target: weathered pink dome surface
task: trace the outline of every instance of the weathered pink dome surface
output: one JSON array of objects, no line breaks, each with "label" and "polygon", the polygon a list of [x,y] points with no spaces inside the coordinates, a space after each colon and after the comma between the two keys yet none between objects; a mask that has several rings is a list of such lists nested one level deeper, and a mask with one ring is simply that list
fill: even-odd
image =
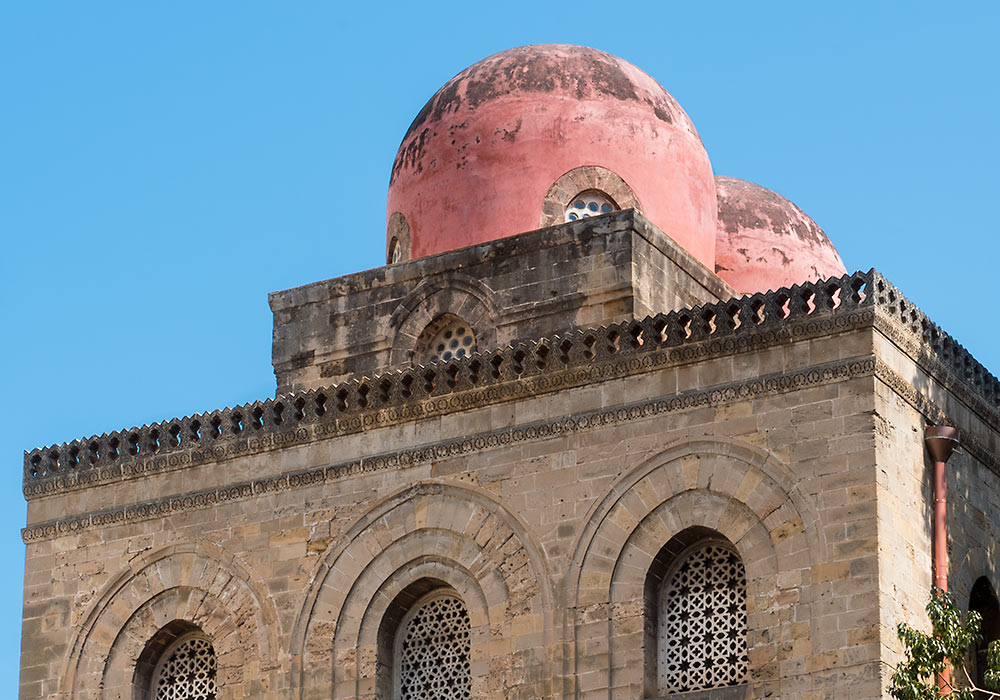
[{"label": "weathered pink dome surface", "polygon": [[539,228],[543,200],[555,180],[577,166],[598,165],[613,171],[630,186],[646,216],[712,270],[714,263],[716,202],[711,164],[695,128],[681,107],[654,79],[626,61],[594,49],[569,45],[537,45],[511,49],[484,59],[458,74],[435,94],[416,117],[402,141],[392,169],[386,214],[403,213],[411,234],[411,257],[417,258]]},{"label": "weathered pink dome surface", "polygon": [[718,202],[718,232],[715,268],[717,274],[743,295],[846,274],[845,266],[832,243],[820,227],[796,205],[773,191],[744,180],[727,177],[715,177]]}]

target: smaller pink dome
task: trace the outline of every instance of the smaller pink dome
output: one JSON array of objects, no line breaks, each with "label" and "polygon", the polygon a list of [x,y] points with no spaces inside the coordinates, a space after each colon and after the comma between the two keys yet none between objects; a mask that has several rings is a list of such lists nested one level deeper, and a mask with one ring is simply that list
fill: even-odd
[{"label": "smaller pink dome", "polygon": [[741,179],[715,176],[718,207],[715,272],[741,294],[751,294],[846,274],[844,265],[833,244],[820,227],[796,205],[771,190]]}]

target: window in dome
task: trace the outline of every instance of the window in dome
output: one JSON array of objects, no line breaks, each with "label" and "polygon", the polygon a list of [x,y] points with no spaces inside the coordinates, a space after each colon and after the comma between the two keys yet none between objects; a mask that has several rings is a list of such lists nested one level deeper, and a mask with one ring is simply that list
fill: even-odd
[{"label": "window in dome", "polygon": [[202,634],[196,632],[180,638],[164,652],[154,672],[150,696],[154,700],[215,700],[217,694],[216,675],[216,656],[210,640]]},{"label": "window in dome", "polygon": [[463,600],[447,592],[437,592],[416,603],[401,623],[396,645],[396,699],[401,700],[467,700],[471,695],[471,670],[470,666],[471,630],[469,614]]},{"label": "window in dome", "polygon": [[659,687],[662,694],[701,690],[735,685],[745,682],[748,668],[747,639],[747,587],[745,567],[737,552],[724,542],[716,540],[704,540],[691,547],[677,558],[676,564],[663,580],[659,603]]},{"label": "window in dome", "polygon": [[388,257],[387,264],[394,264],[400,262],[403,254],[402,247],[397,237],[393,237],[390,241],[389,246]]},{"label": "window in dome", "polygon": [[477,348],[475,336],[470,326],[462,319],[453,316],[448,316],[443,319],[445,323],[439,326],[430,338],[426,345],[425,355],[423,359],[423,363],[438,362],[445,362],[455,359],[461,359],[475,352]]},{"label": "window in dome", "polygon": [[589,190],[580,193],[571,200],[565,211],[565,221],[569,222],[609,213],[618,209],[614,202],[605,194],[597,190]]},{"label": "window in dome", "polygon": [[389,265],[409,260],[411,249],[411,235],[409,225],[404,215],[399,212],[395,212],[388,218],[386,236],[386,264]]}]

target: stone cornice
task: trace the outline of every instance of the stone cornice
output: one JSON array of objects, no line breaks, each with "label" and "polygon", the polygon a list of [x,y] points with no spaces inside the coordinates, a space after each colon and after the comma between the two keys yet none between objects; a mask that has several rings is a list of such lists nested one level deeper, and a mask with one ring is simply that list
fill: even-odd
[{"label": "stone cornice", "polygon": [[23,492],[28,499],[167,470],[218,461],[539,394],[789,342],[874,325],[879,315],[890,319],[903,339],[910,338],[932,375],[950,377],[949,381],[977,397],[984,412],[997,418],[1000,382],[901,295],[875,270],[770,292],[514,345],[459,360],[355,379],[321,389],[284,395],[271,399],[25,452]]},{"label": "stone cornice", "polygon": [[414,466],[434,460],[465,455],[514,444],[552,438],[706,406],[714,406],[788,392],[808,387],[873,375],[876,368],[876,358],[868,356],[801,369],[797,371],[754,378],[564,417],[423,445],[412,449],[380,454],[332,465],[293,472],[270,478],[245,481],[217,488],[195,491],[34,524],[21,530],[24,543],[40,541],[95,528],[153,519],[184,511],[210,507],[216,504],[249,499],[263,494],[302,488],[384,470]]},{"label": "stone cornice", "polygon": [[[939,425],[954,425],[954,420],[940,407],[899,375],[880,359],[875,362],[875,377],[888,387],[932,424]],[[962,431],[961,447],[975,459],[1000,476],[1000,456],[993,451],[978,438],[974,431]]]},{"label": "stone cornice", "polygon": [[[955,396],[981,419],[995,429],[1000,430],[1000,412],[995,401],[991,403],[977,385],[965,380],[959,373],[959,368],[965,362],[943,362],[939,353],[932,349],[923,341],[923,337],[901,323],[896,316],[877,306],[874,321],[875,328],[944,388]],[[955,344],[967,357],[972,358],[961,346]],[[941,423],[945,418],[934,418],[935,423]]]}]

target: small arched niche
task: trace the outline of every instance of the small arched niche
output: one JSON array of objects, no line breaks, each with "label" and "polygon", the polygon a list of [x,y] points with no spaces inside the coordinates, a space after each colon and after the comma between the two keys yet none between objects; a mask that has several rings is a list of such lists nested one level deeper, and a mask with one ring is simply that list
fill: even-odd
[{"label": "small arched niche", "polygon": [[182,620],[174,620],[163,627],[148,641],[136,662],[132,685],[132,700],[157,700],[161,698],[184,698],[188,700],[214,700],[217,696],[217,658],[211,639],[195,624]]},{"label": "small arched niche", "polygon": [[985,575],[976,580],[970,593],[969,610],[978,612],[982,617],[980,632],[980,640],[973,648],[974,676],[975,686],[982,688],[986,688],[984,677],[987,668],[987,652],[990,643],[1000,639],[1000,604],[994,588],[990,581]]},{"label": "small arched niche", "polygon": [[624,209],[634,209],[641,212],[642,208],[638,199],[630,186],[618,175],[609,169],[595,165],[579,166],[568,171],[561,176],[551,185],[542,202],[540,226],[545,227],[597,216]]},{"label": "small arched niche", "polygon": [[409,225],[405,216],[399,212],[394,212],[389,218],[387,225],[386,246],[386,265],[407,261],[411,259],[411,235]]},{"label": "small arched niche", "polygon": [[748,674],[747,588],[745,567],[733,544],[718,532],[704,527],[691,527],[672,537],[659,551],[647,573],[644,588],[644,697],[658,697],[692,691],[704,691],[746,683]]},{"label": "small arched niche", "polygon": [[565,210],[565,221],[570,222],[602,215],[619,210],[617,203],[608,195],[600,190],[590,189],[579,193],[571,199]]},{"label": "small arched niche", "polygon": [[442,580],[423,578],[408,586],[396,596],[386,610],[377,632],[376,685],[376,700],[466,700],[471,697],[471,625],[467,607],[457,591]]},{"label": "small arched niche", "polygon": [[417,338],[414,350],[414,361],[420,364],[426,364],[434,362],[446,362],[467,357],[477,351],[477,341],[475,332],[469,323],[454,314],[447,313],[439,316],[426,327]]}]

